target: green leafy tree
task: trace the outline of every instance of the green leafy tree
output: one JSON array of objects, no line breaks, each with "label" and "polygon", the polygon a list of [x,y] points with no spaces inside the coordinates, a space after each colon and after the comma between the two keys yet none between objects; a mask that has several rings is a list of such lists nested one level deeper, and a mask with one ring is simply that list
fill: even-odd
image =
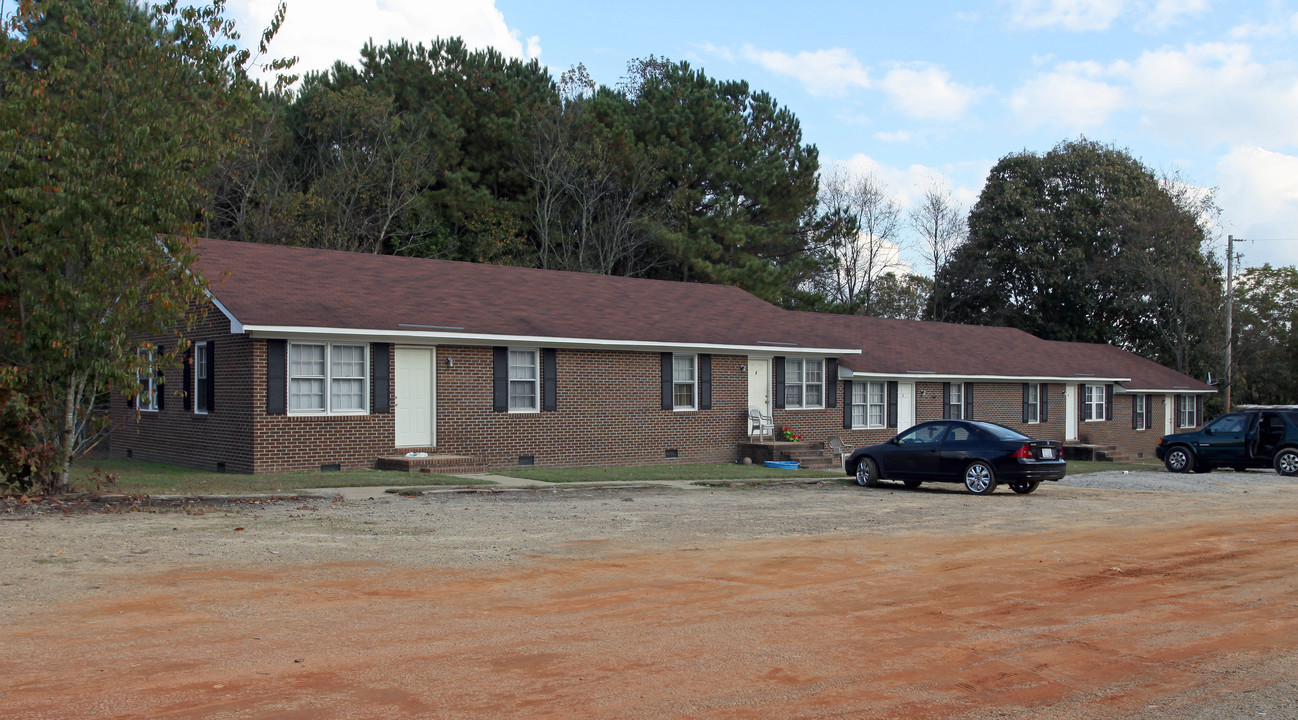
[{"label": "green leafy tree", "polygon": [[933,288],[932,279],[920,274],[908,273],[899,276],[895,273],[889,272],[877,277],[875,288],[872,317],[924,320]]},{"label": "green leafy tree", "polygon": [[1220,268],[1209,250],[1210,239],[1202,204],[1160,179],[1124,150],[1082,139],[1062,143],[1043,156],[1026,152],[1006,156],[992,169],[982,194],[969,215],[967,241],[958,247],[937,274],[934,307],[944,307],[948,321],[1017,327],[1046,339],[1117,344],[1182,371],[1202,375],[1212,364],[1212,334],[1220,319]]},{"label": "green leafy tree", "polygon": [[[0,342],[0,398],[27,423],[26,441],[49,452],[19,457],[19,466],[0,469],[5,474],[33,476],[48,492],[69,490],[69,463],[83,447],[93,404],[107,390],[130,395],[141,388],[137,374],[153,372],[141,364],[135,337],[174,330],[185,309],[203,298],[203,282],[186,269],[194,257],[183,237],[192,230],[204,195],[200,181],[232,146],[254,108],[259,87],[246,76],[250,53],[235,50],[236,31],[220,0],[209,6],[180,6],[176,1],[141,7],[121,0],[24,0],[4,22],[4,56],[0,71]],[[262,50],[282,17],[282,7],[275,23],[262,38]],[[179,338],[168,354],[173,357],[184,344]]]},{"label": "green leafy tree", "polygon": [[1270,404],[1298,404],[1298,268],[1291,266],[1272,267],[1268,264],[1249,269],[1237,278],[1234,307],[1235,351],[1233,355],[1234,401],[1241,403]]}]

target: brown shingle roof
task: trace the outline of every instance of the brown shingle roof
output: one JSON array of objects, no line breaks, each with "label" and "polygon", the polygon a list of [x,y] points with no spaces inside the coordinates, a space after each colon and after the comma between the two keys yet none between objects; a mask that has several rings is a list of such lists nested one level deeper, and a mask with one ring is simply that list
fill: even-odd
[{"label": "brown shingle roof", "polygon": [[470,336],[500,336],[694,346],[764,347],[777,354],[809,349],[840,350],[842,367],[861,373],[1032,378],[1130,378],[1128,389],[1212,391],[1210,386],[1128,352],[1106,345],[1045,341],[1017,329],[786,311],[733,287],[401,257],[203,239],[196,241],[200,267],[214,297],[242,326],[261,329],[313,328],[401,334],[428,331]]},{"label": "brown shingle roof", "polygon": [[691,345],[753,346],[764,342],[790,343],[790,347],[851,348],[843,345],[814,345],[822,334],[784,321],[785,312],[736,287],[642,279],[459,262],[203,239],[196,241],[200,268],[218,302],[243,326],[350,329],[393,333],[436,330],[473,335],[563,338]]}]

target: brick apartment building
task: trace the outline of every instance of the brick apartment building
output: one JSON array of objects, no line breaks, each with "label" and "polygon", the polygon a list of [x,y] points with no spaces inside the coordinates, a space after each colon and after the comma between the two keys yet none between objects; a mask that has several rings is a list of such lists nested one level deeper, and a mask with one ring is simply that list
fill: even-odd
[{"label": "brick apartment building", "polygon": [[996,421],[1034,436],[1111,447],[1124,456],[1151,456],[1159,435],[1202,423],[1202,398],[1212,387],[1114,347],[1043,341],[1019,330],[785,311],[731,287],[218,241],[200,240],[198,268],[209,281],[210,307],[194,309],[202,318],[186,336],[193,344],[178,367],[159,367],[138,398],[114,399],[112,450],[115,456],[242,473],[373,467],[379,458],[415,452],[461,456],[472,468],[497,468],[514,465],[579,466],[733,461],[750,438],[747,412],[753,406],[810,442],[840,435],[849,446],[879,442],[914,423],[948,416]]}]

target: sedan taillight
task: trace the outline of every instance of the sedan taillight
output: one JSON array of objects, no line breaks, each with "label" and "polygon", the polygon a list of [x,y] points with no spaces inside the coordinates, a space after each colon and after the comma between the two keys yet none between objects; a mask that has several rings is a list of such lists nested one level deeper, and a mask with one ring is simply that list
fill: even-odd
[{"label": "sedan taillight", "polygon": [[1030,447],[1028,444],[1024,444],[1010,456],[1016,459],[1025,459],[1029,460],[1034,458]]}]

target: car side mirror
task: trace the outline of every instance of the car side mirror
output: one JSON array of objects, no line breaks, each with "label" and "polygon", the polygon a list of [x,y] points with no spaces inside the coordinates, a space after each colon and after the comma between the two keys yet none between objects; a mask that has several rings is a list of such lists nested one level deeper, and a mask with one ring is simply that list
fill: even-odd
[{"label": "car side mirror", "polygon": [[1212,428],[1205,428],[1204,430],[1204,434],[1206,435],[1210,435],[1214,434],[1214,432]]}]

